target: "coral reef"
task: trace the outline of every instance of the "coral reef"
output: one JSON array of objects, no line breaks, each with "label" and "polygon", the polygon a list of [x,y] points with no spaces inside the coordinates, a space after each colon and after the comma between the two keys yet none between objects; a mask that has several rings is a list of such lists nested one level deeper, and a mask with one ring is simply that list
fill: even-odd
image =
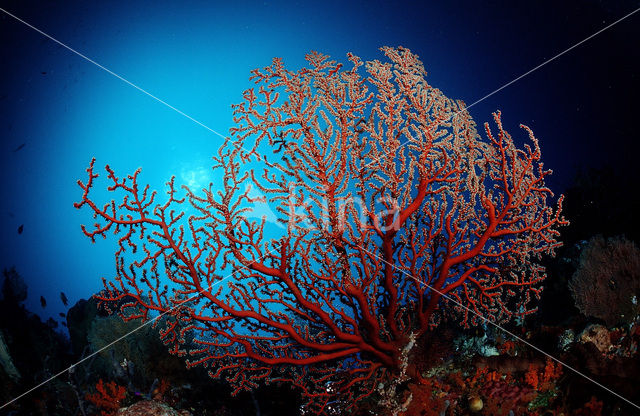
[{"label": "coral reef", "polygon": [[143,400],[129,407],[118,410],[116,414],[118,416],[191,416],[191,413],[185,410],[181,411],[177,411],[163,403],[151,400]]},{"label": "coral reef", "polygon": [[99,412],[99,416],[113,416],[120,407],[121,403],[126,396],[126,388],[117,384],[116,382],[112,381],[105,384],[101,378],[96,385],[96,393],[86,393],[86,400],[92,404]]},{"label": "coral reef", "polygon": [[[91,190],[99,179],[92,159],[77,207],[90,209],[98,222],[82,230],[93,241],[112,232],[118,236],[117,275],[95,298],[127,320],[146,319],[166,313],[159,335],[173,354],[189,357],[188,366],[208,366],[211,376],[231,383],[235,392],[248,391],[265,382],[286,382],[301,390],[308,400],[306,408],[322,414],[338,400],[349,407],[373,393],[381,382],[387,385],[403,371],[402,354],[414,335],[420,337],[449,318],[464,327],[476,326],[485,318],[496,322],[520,321],[535,312],[546,272],[539,259],[559,247],[558,229],[568,222],[561,216],[562,196],[556,200],[544,181],[552,172],[544,169],[538,140],[527,126],[521,126],[529,142],[520,148],[503,126],[501,112],[494,112],[494,128],[485,122],[483,138],[462,102],[451,99],[428,83],[422,61],[405,47],[382,47],[387,62],[364,61],[349,52],[349,69],[316,51],[307,55],[308,66],[292,72],[277,57],[269,67],[251,71],[257,87],[244,91],[242,103],[233,106],[235,126],[214,159],[214,169],[222,175],[221,189],[198,192],[183,186],[184,196],[171,178],[165,202],[139,182],[140,170],[121,178],[107,165],[108,188],[122,202],[97,203]],[[273,223],[251,217],[255,204],[268,204],[276,219]],[[418,371],[410,360],[406,375],[419,380]],[[229,272],[233,279],[219,286]]]},{"label": "coral reef", "polygon": [[578,308],[586,315],[602,319],[609,327],[618,324],[628,324],[634,321],[640,312],[640,250],[633,242],[621,237],[605,239],[601,236],[596,236],[590,240],[580,256],[580,266],[570,281],[569,286]]}]

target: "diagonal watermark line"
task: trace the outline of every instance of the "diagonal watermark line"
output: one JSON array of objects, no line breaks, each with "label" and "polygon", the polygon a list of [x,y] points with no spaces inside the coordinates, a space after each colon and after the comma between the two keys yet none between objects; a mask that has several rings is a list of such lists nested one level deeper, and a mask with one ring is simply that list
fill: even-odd
[{"label": "diagonal watermark line", "polygon": [[[175,310],[175,309],[196,298],[205,291],[209,291],[215,286],[231,277],[240,270],[246,269],[248,266],[244,266],[207,288],[202,290],[192,297],[181,302],[154,318],[153,318],[125,334],[67,368],[57,373],[35,386],[6,403],[0,406],[0,410],[13,403],[60,376],[78,365],[122,340],[149,324],[156,321],[163,316]],[[25,21],[14,15],[0,7],[0,11],[20,22],[63,47],[131,86],[190,120],[203,127],[226,140],[225,136],[201,122],[140,87],[81,53]],[[271,251],[257,259],[260,260],[274,252]]]},{"label": "diagonal watermark line", "polygon": [[[536,71],[542,67],[548,64],[572,50],[619,23],[636,13],[640,11],[640,7],[631,12],[580,41],[552,57],[544,61],[540,64],[505,84],[479,99],[474,102],[465,108],[466,109],[470,108],[490,97],[514,83]],[[454,116],[459,113],[458,111]]]},{"label": "diagonal watermark line", "polygon": [[[443,122],[452,119],[457,115],[466,111],[472,107],[483,101],[534,72],[574,49],[617,24],[628,18],[639,11],[640,11],[640,7],[622,17],[566,49],[541,63],[533,68],[510,81],[460,110],[447,117]],[[377,162],[384,157],[390,154],[394,154],[401,148],[405,146],[408,142],[406,142],[395,149],[384,153],[384,155],[368,163],[365,167],[368,167]],[[436,127],[442,123],[441,121]]]},{"label": "diagonal watermark line", "polygon": [[[399,271],[439,294],[446,299],[456,304],[516,339],[548,357],[621,399],[640,410],[639,406],[612,390],[594,380],[581,372],[557,359],[539,348],[457,301],[446,294],[419,281],[413,276],[404,271]],[[223,135],[143,89],[63,43],[5,10],[0,7],[1,11],[86,60],[175,111],[224,139]],[[463,112],[537,70],[575,48],[634,14],[640,10],[638,8],[556,55],[474,102],[464,109],[452,114],[449,118],[455,117],[459,113]],[[68,371],[74,367],[116,343],[182,305],[195,299],[204,289],[191,298],[187,299],[110,343],[99,350],[82,359],[68,368],[58,373],[7,403],[1,406],[0,409],[16,401],[38,388]],[[233,276],[234,272],[207,288],[209,290],[226,279]],[[368,252],[396,268],[397,267],[373,253]],[[377,162],[380,158],[370,162],[367,166]],[[403,144],[391,152],[396,152]],[[243,266],[240,270],[247,267]],[[369,251],[361,247],[365,251]]]},{"label": "diagonal watermark line", "polygon": [[435,292],[444,298],[483,320],[482,321],[491,325],[538,352],[567,368],[576,374],[582,377],[636,408],[640,411],[640,406],[616,392],[593,379],[582,372],[560,360],[533,344],[512,332],[460,302],[456,299],[424,282],[420,281],[418,278],[399,268],[394,264],[386,260],[378,254],[372,252],[361,246],[357,247],[377,258],[394,269],[405,275],[409,278]]},{"label": "diagonal watermark line", "polygon": [[[21,394],[0,406],[0,410],[24,397],[53,380],[73,369],[80,364],[112,346],[148,325],[159,320],[162,317],[176,310],[181,306],[198,298],[198,296],[206,291],[209,291],[219,284],[234,276],[237,272],[248,268],[248,266],[244,266],[235,270],[230,274],[212,284],[208,287],[203,289],[187,299],[186,299],[155,317],[150,319],[142,324],[85,357],[81,359],[67,368],[57,373]],[[261,260],[277,251],[272,250],[252,262]]]},{"label": "diagonal watermark line", "polygon": [[183,116],[224,139],[226,138],[225,136],[196,119],[192,117],[142,88],[114,72],[88,57],[46,33],[34,26],[14,15],[4,9],[0,8],[0,11],[20,22],[63,47],[110,74],[131,86]]}]

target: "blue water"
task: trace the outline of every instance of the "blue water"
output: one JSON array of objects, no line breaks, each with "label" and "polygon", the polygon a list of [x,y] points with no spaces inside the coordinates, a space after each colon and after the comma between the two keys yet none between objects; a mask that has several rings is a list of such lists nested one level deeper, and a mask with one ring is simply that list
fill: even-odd
[{"label": "blue water", "polygon": [[[383,59],[377,47],[405,45],[420,56],[429,73],[429,82],[451,97],[471,104],[625,14],[626,8],[605,9],[593,1],[559,10],[536,6],[477,6],[472,2],[447,5],[425,5],[420,2],[217,2],[150,2],[97,4],[2,1],[3,8],[223,135],[232,127],[231,104],[242,102],[242,91],[251,86],[249,70],[269,65],[273,56],[282,57],[289,68],[298,69],[304,62],[304,54],[315,49],[343,62],[349,50],[365,59]],[[108,163],[122,176],[142,167],[141,181],[160,191],[173,174],[182,183],[199,189],[213,180],[210,157],[222,142],[222,137],[162,104],[7,15],[0,12],[0,138],[0,202],[0,268],[14,265],[30,286],[27,307],[46,318],[65,311],[58,294],[64,290],[71,304],[101,289],[100,277],[113,278],[115,238],[93,244],[80,232],[80,224],[93,224],[88,211],[72,208],[82,194],[75,181],[87,179],[84,170],[94,156],[100,169]],[[490,119],[490,112],[502,108],[504,125],[516,135],[521,122],[532,127],[540,139],[546,166],[557,171],[551,183],[561,190],[571,178],[576,166],[594,166],[610,161],[625,163],[630,152],[631,111],[624,102],[631,102],[630,81],[617,73],[632,67],[639,54],[632,47],[637,18],[587,43],[470,109],[478,124]],[[98,181],[92,195],[106,203],[105,181]],[[617,149],[606,145],[610,134],[619,140]],[[49,301],[45,310],[38,304],[41,294]]]}]

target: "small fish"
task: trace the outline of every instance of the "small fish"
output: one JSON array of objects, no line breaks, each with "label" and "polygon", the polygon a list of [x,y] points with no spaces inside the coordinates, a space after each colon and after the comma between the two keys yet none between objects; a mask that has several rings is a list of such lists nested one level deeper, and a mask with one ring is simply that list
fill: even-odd
[{"label": "small fish", "polygon": [[66,317],[65,313],[61,313],[63,312],[59,313],[59,315],[61,318],[65,318]]},{"label": "small fish", "polygon": [[16,152],[20,150],[25,147],[26,143],[21,143],[23,144],[20,144],[17,148],[12,151],[15,152]]},{"label": "small fish", "polygon": [[68,300],[64,292],[60,292],[60,298],[62,302],[65,307],[68,306]]},{"label": "small fish", "polygon": [[46,75],[48,73],[46,71],[42,71],[41,73],[42,75]]},{"label": "small fish", "polygon": [[24,226],[22,223],[18,228],[17,230],[18,234],[22,234],[23,232]]},{"label": "small fish", "polygon": [[46,300],[42,295],[40,298],[40,302],[43,309],[44,308],[46,307]]}]

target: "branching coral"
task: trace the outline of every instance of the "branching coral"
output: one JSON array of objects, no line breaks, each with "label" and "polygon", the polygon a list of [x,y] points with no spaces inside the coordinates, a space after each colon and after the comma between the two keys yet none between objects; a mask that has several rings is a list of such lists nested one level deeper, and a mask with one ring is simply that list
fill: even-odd
[{"label": "branching coral", "polygon": [[[325,414],[338,393],[348,406],[374,393],[378,384],[402,375],[419,380],[419,371],[402,357],[407,345],[449,317],[468,327],[486,318],[499,323],[534,312],[546,274],[538,259],[558,247],[558,227],[566,223],[544,179],[552,172],[543,168],[538,140],[530,129],[522,125],[530,143],[519,148],[503,126],[500,112],[494,113],[495,129],[485,125],[486,138],[481,137],[463,102],[450,99],[426,81],[426,72],[419,58],[406,48],[383,47],[387,62],[365,62],[349,53],[350,69],[315,51],[307,56],[308,66],[297,71],[288,70],[279,58],[270,66],[252,72],[258,88],[245,91],[243,103],[233,106],[235,126],[213,160],[221,181],[200,192],[186,188],[183,197],[171,179],[165,202],[157,202],[157,194],[139,184],[139,171],[123,179],[106,167],[110,191],[123,194],[120,202],[96,203],[89,194],[98,177],[91,162],[78,208],[89,207],[98,220],[93,228],[82,228],[92,241],[111,232],[118,234],[117,277],[97,297],[102,303],[113,306],[127,300],[119,311],[126,320],[167,314],[160,336],[173,353],[189,357],[189,366],[207,366],[212,377],[228,380],[238,392],[256,387],[258,383],[280,381],[296,385],[308,399],[308,409]],[[257,203],[269,204],[275,223],[249,215]]]}]

